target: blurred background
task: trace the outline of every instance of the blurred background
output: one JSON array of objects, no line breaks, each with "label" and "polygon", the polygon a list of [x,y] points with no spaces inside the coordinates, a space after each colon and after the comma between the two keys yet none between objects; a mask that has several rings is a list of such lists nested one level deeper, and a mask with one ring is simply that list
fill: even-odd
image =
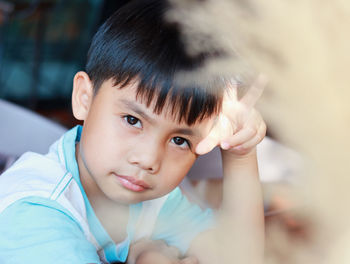
[{"label": "blurred background", "polygon": [[71,127],[76,123],[71,113],[70,101],[73,77],[76,72],[84,69],[87,53],[92,37],[100,24],[117,9],[129,0],[14,0],[0,0],[0,98],[12,102],[48,117],[67,127]]}]

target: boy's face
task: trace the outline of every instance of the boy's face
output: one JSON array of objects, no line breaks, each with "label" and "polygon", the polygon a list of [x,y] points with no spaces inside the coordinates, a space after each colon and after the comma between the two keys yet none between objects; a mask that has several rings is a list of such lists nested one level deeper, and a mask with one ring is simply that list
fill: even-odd
[{"label": "boy's face", "polygon": [[85,73],[79,72],[74,79],[73,104],[73,113],[79,119],[84,120],[84,126],[80,142],[77,146],[77,159],[82,183],[88,195],[100,198],[105,196],[116,203],[129,204],[156,198],[168,193],[180,183],[196,159],[195,146],[208,134],[213,123],[213,117],[191,126],[175,122],[166,106],[160,115],[153,113],[152,103],[149,108],[135,97],[137,83],[133,83],[122,89],[114,86],[112,80],[105,81],[96,96],[92,96],[92,84]]}]

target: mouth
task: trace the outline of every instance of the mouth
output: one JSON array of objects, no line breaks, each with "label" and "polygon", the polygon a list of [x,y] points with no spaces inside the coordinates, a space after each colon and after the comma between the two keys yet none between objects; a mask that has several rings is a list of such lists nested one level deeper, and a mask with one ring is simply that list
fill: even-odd
[{"label": "mouth", "polygon": [[148,184],[141,180],[136,179],[133,177],[129,176],[119,175],[115,174],[115,175],[124,188],[136,192],[141,192],[147,189],[149,189],[151,188]]}]

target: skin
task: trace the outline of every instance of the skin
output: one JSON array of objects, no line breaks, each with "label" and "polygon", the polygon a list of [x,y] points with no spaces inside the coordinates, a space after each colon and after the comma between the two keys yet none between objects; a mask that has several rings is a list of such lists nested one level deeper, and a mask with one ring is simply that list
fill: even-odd
[{"label": "skin", "polygon": [[159,240],[155,241],[151,241],[146,239],[142,239],[132,244],[130,248],[130,252],[127,263],[129,264],[133,263],[140,264],[198,264],[198,259],[192,256],[180,258],[180,252],[177,248],[168,246],[164,241]]},{"label": "skin", "polygon": [[258,171],[256,152],[256,145],[264,138],[266,131],[266,126],[260,114],[254,109],[254,105],[261,95],[267,81],[265,77],[261,75],[241,99],[237,99],[237,90],[235,86],[230,84],[230,88],[224,98],[223,108],[218,121],[209,134],[197,147],[197,153],[201,154],[206,153],[218,144],[221,148],[224,178],[223,191],[223,200],[218,219],[218,224],[216,228],[201,234],[193,241],[189,250],[189,254],[196,256],[200,264],[219,263],[250,263],[259,264],[264,262],[264,224],[262,195]]},{"label": "skin", "polygon": [[[229,242],[237,245],[233,257],[245,260],[240,263],[261,263],[263,254],[263,214],[261,193],[257,170],[255,146],[262,140],[266,131],[266,126],[260,115],[253,106],[261,94],[265,82],[261,77],[241,100],[237,99],[236,87],[231,84],[224,98],[222,111],[217,119],[213,116],[191,126],[175,122],[167,106],[159,115],[153,113],[153,104],[148,107],[135,97],[137,81],[122,89],[114,86],[112,80],[105,81],[95,97],[92,84],[86,72],[78,72],[74,79],[72,102],[74,117],[85,122],[80,142],[76,147],[76,155],[82,183],[92,205],[96,211],[101,211],[107,205],[118,208],[165,195],[175,188],[185,176],[198,156],[208,152],[218,145],[222,148],[224,175],[224,192],[222,222],[229,220],[230,224],[199,236],[191,245],[189,254],[195,256],[199,263],[217,263],[217,258],[227,251],[213,245],[211,241],[225,240],[229,238],[237,238],[241,234],[250,238],[245,242],[233,239]],[[158,253],[144,254],[144,263],[153,258],[162,258]],[[232,263],[231,256],[219,263]],[[226,235],[217,237],[222,233]],[[252,247],[251,243],[257,246]]]},{"label": "skin", "polygon": [[[77,146],[77,159],[82,183],[86,190],[89,198],[96,199],[108,199],[114,203],[127,205],[160,197],[170,192],[180,183],[198,156],[195,152],[196,145],[209,133],[213,120],[209,119],[190,127],[184,123],[176,124],[166,109],[159,115],[153,113],[152,105],[148,108],[141,102],[136,99],[136,92],[137,82],[121,89],[114,86],[112,80],[105,81],[100,88],[97,95],[93,96],[92,84],[87,74],[82,71],[75,75],[73,97],[73,113],[76,118],[85,122],[80,142]],[[124,175],[128,177],[129,184],[135,181],[142,181],[142,184],[137,183],[134,190],[126,188],[120,180]]]}]

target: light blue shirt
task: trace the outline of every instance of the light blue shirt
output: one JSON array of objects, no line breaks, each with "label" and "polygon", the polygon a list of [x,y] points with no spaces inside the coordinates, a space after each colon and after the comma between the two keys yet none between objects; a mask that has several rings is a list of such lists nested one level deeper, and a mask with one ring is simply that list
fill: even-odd
[{"label": "light blue shirt", "polygon": [[[211,210],[203,210],[196,205],[189,203],[179,188],[174,189],[170,194],[156,199],[129,206],[129,220],[127,228],[127,237],[120,243],[116,244],[108,234],[96,216],[87,197],[80,181],[79,172],[75,156],[75,145],[80,139],[82,127],[77,126],[66,133],[55,143],[51,146],[48,154],[25,153],[15,164],[0,176],[0,263],[53,263],[96,263],[125,262],[131,242],[143,237],[148,237],[152,239],[161,239],[185,253],[194,237],[213,226],[213,215]],[[141,228],[137,227],[142,222]]]}]

